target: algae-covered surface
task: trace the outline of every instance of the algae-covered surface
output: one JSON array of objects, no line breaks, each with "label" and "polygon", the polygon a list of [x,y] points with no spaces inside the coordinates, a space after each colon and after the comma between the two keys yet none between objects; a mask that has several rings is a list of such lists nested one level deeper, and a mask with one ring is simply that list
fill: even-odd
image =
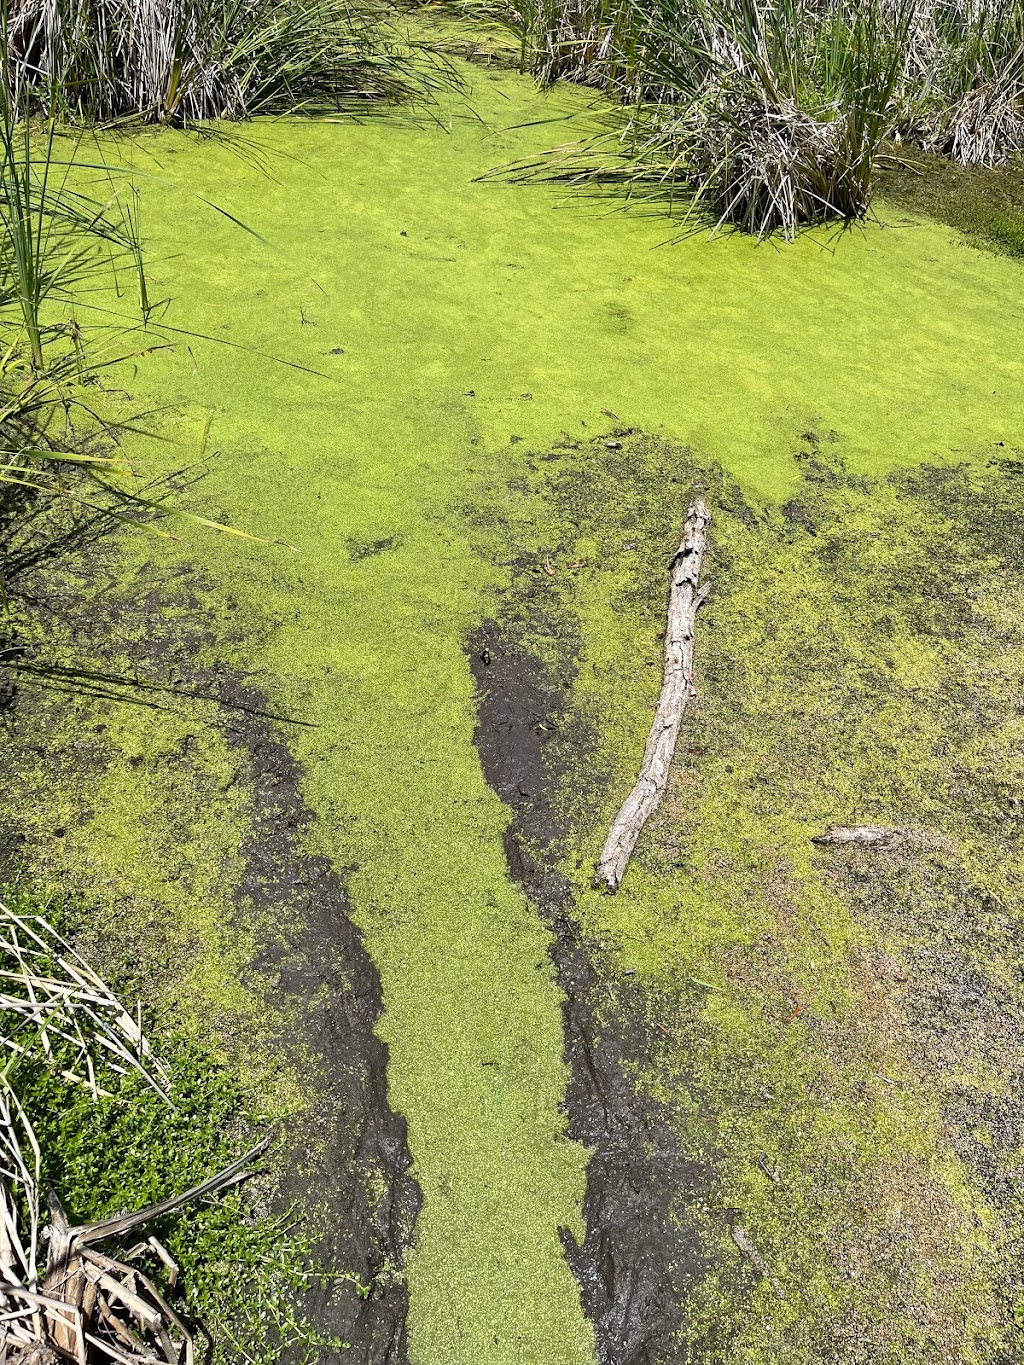
[{"label": "algae-covered surface", "polygon": [[[282,546],[190,533],[187,548],[136,538],[82,571],[95,593],[153,594],[176,646],[162,654],[136,619],[126,655],[167,684],[244,676],[273,714],[301,775],[301,849],[334,870],[381,982],[389,1109],[402,1117],[422,1203],[406,1264],[408,1359],[419,1365],[665,1361],[991,1361],[1014,1358],[1019,1281],[1014,1240],[1020,1014],[1017,835],[1022,511],[1013,448],[1024,444],[1023,277],[1016,262],[960,246],[943,227],[895,215],[843,234],[809,234],[785,248],[695,236],[668,246],[665,220],[479,175],[571,135],[583,94],[538,91],[522,76],[472,68],[469,92],[428,114],[252,124],[242,146],[160,130],[135,141],[152,296],[174,300],[167,320],[188,334],[122,376],[132,405],[167,442],[126,441],[150,470],[206,462],[205,476],[178,497]],[[284,1119],[312,1103],[301,1065],[274,1061],[276,934],[294,949],[295,928],[241,894],[260,769],[240,771],[220,720],[180,698],[165,712],[83,701],[92,728],[18,738],[23,771],[9,802],[26,865],[130,909],[110,920],[128,958],[146,962],[154,934],[166,959],[148,989],[175,996]],[[564,965],[552,957],[553,928],[506,865],[510,811],[485,781],[467,642],[491,619],[543,676],[537,725],[553,738],[542,792],[520,782],[508,805],[550,804],[556,838],[541,851],[592,961],[588,1020],[625,1040],[616,1065],[653,1121],[676,1155],[641,1178],[662,1182],[660,1241],[644,1264],[667,1310],[657,1339],[614,1321],[570,1269],[600,1230],[584,1225],[588,1136],[565,1108]],[[700,701],[666,804],[616,899],[589,891],[589,870],[612,812],[632,779],[657,691],[665,564],[695,482],[707,487],[715,518],[714,595],[701,620]],[[883,855],[822,853],[809,839],[831,822],[905,826],[905,842]],[[109,651],[117,624],[67,648]],[[182,604],[174,565],[203,585]]]},{"label": "algae-covered surface", "polygon": [[[489,650],[541,670],[550,791],[540,799],[562,815],[560,829],[512,791],[526,856],[561,868],[560,906],[599,949],[599,981],[586,983],[592,1040],[586,1051],[620,1127],[583,1110],[600,1162],[587,1194],[602,1233],[580,1256],[610,1360],[872,1360],[915,1361],[1012,1359],[1020,1349],[1020,1205],[1013,1175],[1020,1161],[1019,818],[1021,471],[1016,460],[983,470],[920,468],[873,480],[851,475],[810,435],[800,456],[798,494],[780,508],[754,509],[733,482],[669,443],[625,434],[617,451],[591,445],[583,472],[576,453],[557,448],[532,462],[529,492],[549,509],[540,537],[531,516],[507,528],[557,573],[517,573]],[[671,556],[687,490],[696,483],[714,507],[714,590],[701,624],[700,701],[665,802],[616,898],[590,890],[589,880],[616,796],[631,780],[617,720],[643,715],[656,690],[657,629],[598,629],[601,615],[653,622],[660,595],[645,566]],[[811,842],[830,825],[881,824],[899,832],[885,851],[827,849]],[[637,1084],[647,1153],[624,1150],[614,1082],[625,1071]],[[620,1225],[640,1205],[657,1230],[656,1247]],[[647,1277],[637,1286],[625,1274],[638,1257]],[[590,537],[590,563],[578,562],[579,536]]]}]

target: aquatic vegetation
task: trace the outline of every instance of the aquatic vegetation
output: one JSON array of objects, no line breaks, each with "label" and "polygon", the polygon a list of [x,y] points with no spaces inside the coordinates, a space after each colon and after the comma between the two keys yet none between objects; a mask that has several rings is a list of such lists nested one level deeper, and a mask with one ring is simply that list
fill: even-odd
[{"label": "aquatic vegetation", "polygon": [[896,168],[883,174],[878,182],[878,195],[888,214],[897,208],[947,225],[962,235],[965,240],[982,249],[1018,257],[1024,256],[1024,175],[1020,166],[993,168],[964,167],[938,155],[920,155],[912,169]]},{"label": "aquatic vegetation", "polygon": [[[491,662],[479,667],[484,765],[515,813],[509,864],[554,928],[567,1004],[571,1131],[597,1149],[588,1174],[586,1243],[573,1254],[605,1358],[658,1358],[668,1341],[712,1362],[856,1362],[868,1348],[882,1360],[987,1362],[1020,1353],[1021,1201],[1011,1178],[1020,1131],[1020,946],[1019,690],[1024,492],[1019,461],[996,453],[989,464],[902,469],[881,480],[851,475],[826,433],[806,432],[791,464],[797,477],[783,507],[757,505],[726,476],[674,443],[620,430],[613,441],[562,442],[527,459],[522,501],[506,525],[515,578],[488,633]],[[713,507],[712,594],[698,625],[698,699],[676,758],[667,802],[646,830],[618,895],[608,896],[591,885],[608,823],[633,780],[657,693],[664,586],[649,570],[670,558],[689,492],[696,487]],[[815,838],[832,822],[898,826],[905,834],[887,847],[817,845]],[[638,1085],[627,1114],[620,1109],[623,1071]],[[503,783],[492,758],[514,736]],[[579,968],[580,944],[589,945],[590,977]]]},{"label": "aquatic vegetation", "polygon": [[[535,617],[571,579],[586,598],[592,684],[580,704],[622,764],[608,806],[634,781],[656,687],[665,590],[661,547],[634,530],[656,515],[672,553],[685,509],[687,469],[631,478],[625,424],[671,435],[726,465],[752,497],[780,504],[794,496],[801,431],[831,429],[856,474],[1022,442],[1017,264],[956,246],[945,230],[922,223],[901,232],[872,224],[825,252],[810,234],[779,254],[737,237],[664,249],[665,223],[476,178],[498,159],[530,155],[552,138],[550,120],[585,111],[587,93],[568,86],[544,92],[509,71],[473,71],[476,114],[444,127],[401,119],[257,122],[249,135],[283,173],[270,179],[219,144],[151,131],[168,175],[142,184],[156,291],[176,298],[176,321],[198,334],[226,336],[247,350],[202,343],[153,355],[130,385],[136,403],[162,412],[167,468],[188,461],[211,421],[209,476],[187,498],[301,550],[287,556],[203,535],[188,550],[207,591],[179,574],[181,548],[132,536],[114,570],[132,601],[156,599],[155,585],[178,582],[196,603],[149,619],[123,650],[134,663],[151,639],[170,679],[181,676],[167,639],[200,640],[212,622],[225,642],[199,649],[205,668],[222,658],[266,689],[269,709],[312,723],[285,730],[311,817],[298,831],[305,849],[344,871],[353,916],[381,976],[389,1103],[403,1116],[423,1202],[408,1263],[410,1357],[417,1365],[592,1361],[594,1345],[557,1229],[586,1242],[580,1214],[588,1152],[565,1133],[562,999],[547,955],[551,937],[509,876],[503,847],[511,814],[486,786],[473,742],[478,717],[464,643],[504,606],[500,589],[521,571],[535,594],[524,606]],[[274,999],[259,952],[266,921],[224,911],[217,831],[248,789],[193,712],[124,715],[104,706],[102,736],[75,724],[53,766],[73,772],[79,732],[106,757],[100,777],[80,776],[49,819],[32,805],[31,759],[16,794],[29,858],[78,883],[97,882],[122,910],[106,931],[134,946],[136,917],[175,937],[170,959],[189,972],[193,1017],[229,1039],[242,1068],[262,1063],[257,1005],[235,1022],[229,1007],[245,983]],[[523,493],[528,468],[577,464],[600,526]],[[187,210],[198,194],[247,216],[263,240]],[[735,1265],[740,1253],[726,1235],[711,1252]],[[650,920],[675,925],[668,893]],[[620,466],[607,467],[605,439],[621,442]],[[514,514],[530,519],[526,535],[505,533]],[[720,985],[707,960],[691,973]]]}]

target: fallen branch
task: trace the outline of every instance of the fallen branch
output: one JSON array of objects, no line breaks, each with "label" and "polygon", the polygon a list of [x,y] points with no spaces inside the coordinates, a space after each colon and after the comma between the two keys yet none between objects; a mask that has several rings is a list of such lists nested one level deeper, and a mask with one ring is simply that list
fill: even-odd
[{"label": "fallen branch", "polygon": [[768,1267],[758,1249],[746,1229],[740,1223],[734,1223],[731,1227],[731,1237],[741,1252],[751,1265],[759,1278],[767,1279],[777,1296],[781,1299],[785,1297],[778,1280]]},{"label": "fallen branch", "polygon": [[692,678],[696,614],[706,597],[710,587],[698,585],[706,548],[710,514],[704,500],[697,498],[688,511],[680,546],[672,561],[665,649],[665,668],[663,686],[638,780],[613,822],[596,867],[595,882],[612,892],[618,889],[643,826],[658,807],[663,796],[686,704],[695,694]]}]

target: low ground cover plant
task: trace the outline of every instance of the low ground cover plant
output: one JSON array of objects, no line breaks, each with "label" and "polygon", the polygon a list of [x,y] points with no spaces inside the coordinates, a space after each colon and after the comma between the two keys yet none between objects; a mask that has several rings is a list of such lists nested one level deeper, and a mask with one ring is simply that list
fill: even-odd
[{"label": "low ground cover plant", "polygon": [[262,1342],[266,1362],[290,1348],[298,1359],[320,1341],[294,1316],[293,1297],[309,1280],[306,1249],[287,1211],[272,1217],[244,1182],[259,1166],[265,1143],[244,1152],[261,1123],[224,1067],[200,1044],[164,1023],[151,1043],[148,1016],[120,998],[54,925],[81,916],[82,909],[18,888],[6,888],[0,906],[0,1307],[4,1313],[6,1357],[13,1362],[68,1359],[88,1365],[194,1358],[197,1336],[209,1360],[234,1359],[237,1336]]}]

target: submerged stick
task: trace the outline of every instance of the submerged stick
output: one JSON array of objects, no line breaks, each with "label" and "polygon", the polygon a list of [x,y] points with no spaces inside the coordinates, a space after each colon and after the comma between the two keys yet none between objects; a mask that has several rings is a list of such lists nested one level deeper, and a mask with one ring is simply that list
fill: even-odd
[{"label": "submerged stick", "polygon": [[879,846],[888,847],[906,837],[906,831],[897,828],[867,825],[861,826],[837,826],[833,825],[822,833],[811,838],[811,842],[818,845],[842,845]]},{"label": "submerged stick", "polygon": [[637,783],[623,804],[610,829],[596,869],[595,882],[612,892],[618,889],[643,826],[657,808],[663,796],[686,704],[695,693],[692,678],[696,614],[706,597],[709,587],[699,588],[699,580],[706,549],[710,514],[704,500],[697,498],[689,509],[680,546],[672,561],[665,646],[665,671],[661,693]]}]

